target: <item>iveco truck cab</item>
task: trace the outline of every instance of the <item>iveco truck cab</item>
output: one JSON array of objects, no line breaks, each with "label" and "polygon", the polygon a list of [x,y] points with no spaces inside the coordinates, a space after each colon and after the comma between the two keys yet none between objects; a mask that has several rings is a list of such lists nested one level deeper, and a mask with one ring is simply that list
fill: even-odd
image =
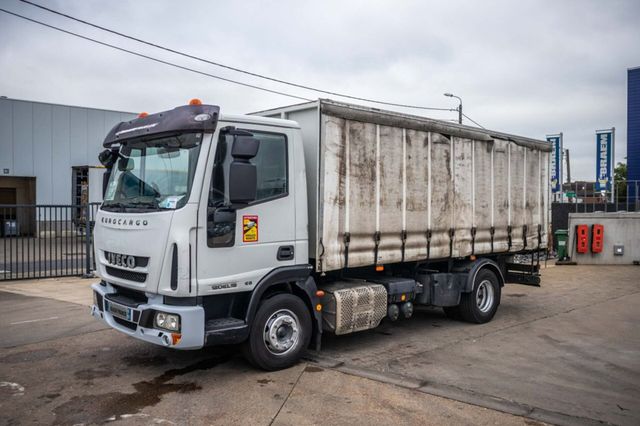
[{"label": "iveco truck cab", "polygon": [[[284,111],[261,113],[281,118],[253,115],[237,116],[220,114],[220,108],[194,99],[187,105],[118,124],[107,134],[100,160],[105,167],[104,200],[97,215],[94,236],[96,271],[101,281],[93,285],[92,315],[131,337],[174,349],[197,349],[203,346],[242,343],[247,357],[255,366],[270,370],[288,367],[297,361],[307,348],[320,349],[322,331],[342,334],[373,328],[383,319],[410,318],[415,304],[442,306],[450,316],[478,323],[490,321],[499,306],[501,289],[510,274],[507,254],[541,249],[546,243],[546,201],[540,182],[546,183],[546,168],[536,169],[549,155],[543,142],[479,133],[478,129],[320,100],[290,109],[300,113],[296,121],[284,119]],[[455,225],[456,216],[472,214],[462,203],[452,204],[439,195],[444,190],[456,195],[456,186],[448,186],[452,175],[440,176],[440,150],[459,149],[450,142],[460,140],[461,147],[484,144],[478,155],[512,144],[525,147],[535,159],[532,217],[523,222],[498,223],[500,212],[477,214]],[[412,164],[410,156],[428,148],[430,155],[419,155],[421,164]],[[537,270],[533,264],[527,279],[535,282]],[[469,162],[453,155],[463,168]],[[457,177],[461,189],[466,177]],[[447,185],[436,190],[441,178]],[[440,213],[450,211],[447,220]]]}]

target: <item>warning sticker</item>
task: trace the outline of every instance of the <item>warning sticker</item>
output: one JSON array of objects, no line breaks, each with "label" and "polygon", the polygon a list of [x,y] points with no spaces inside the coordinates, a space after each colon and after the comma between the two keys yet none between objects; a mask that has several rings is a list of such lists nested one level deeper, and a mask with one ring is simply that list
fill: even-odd
[{"label": "warning sticker", "polygon": [[243,242],[257,242],[259,237],[259,221],[258,216],[254,215],[245,215],[242,222],[243,224]]}]

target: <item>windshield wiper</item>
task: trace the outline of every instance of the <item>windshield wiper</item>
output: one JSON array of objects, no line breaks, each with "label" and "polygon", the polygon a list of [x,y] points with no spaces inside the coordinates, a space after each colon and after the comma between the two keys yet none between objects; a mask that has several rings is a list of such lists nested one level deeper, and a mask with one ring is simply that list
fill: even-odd
[{"label": "windshield wiper", "polygon": [[103,208],[113,208],[118,209],[123,212],[127,209],[136,208],[141,209],[150,208],[156,210],[162,210],[159,206],[157,201],[130,201],[128,202],[107,202],[103,203]]},{"label": "windshield wiper", "polygon": [[120,209],[118,210],[123,211],[126,209],[127,205],[123,203],[119,202],[103,202],[102,207],[111,209],[109,208]]},{"label": "windshield wiper", "polygon": [[133,201],[128,203],[127,206],[130,207],[148,207],[153,209],[160,210],[160,209],[159,205],[157,201],[153,201],[149,200],[151,201]]}]

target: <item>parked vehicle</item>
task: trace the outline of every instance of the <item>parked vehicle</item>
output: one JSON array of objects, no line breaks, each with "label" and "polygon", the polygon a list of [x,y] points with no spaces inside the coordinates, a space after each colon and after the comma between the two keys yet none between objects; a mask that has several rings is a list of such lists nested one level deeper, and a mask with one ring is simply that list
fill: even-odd
[{"label": "parked vehicle", "polygon": [[101,161],[107,168],[104,201],[96,218],[95,243],[97,272],[102,280],[94,285],[93,315],[114,328],[139,339],[177,349],[196,349],[208,345],[243,343],[248,360],[267,371],[294,365],[308,346],[320,350],[322,332],[344,334],[375,328],[386,317],[393,321],[411,317],[415,305],[441,306],[448,316],[476,324],[492,320],[500,304],[501,288],[506,282],[539,283],[538,264],[513,264],[513,254],[534,254],[547,247],[549,145],[542,141],[425,118],[325,100],[240,116],[220,115],[220,108],[193,100],[190,104],[116,125],[105,138]]}]

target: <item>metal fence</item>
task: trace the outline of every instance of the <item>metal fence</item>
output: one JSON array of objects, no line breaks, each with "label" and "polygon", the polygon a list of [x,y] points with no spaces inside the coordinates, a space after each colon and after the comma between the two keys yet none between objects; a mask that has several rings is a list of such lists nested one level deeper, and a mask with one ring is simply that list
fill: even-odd
[{"label": "metal fence", "polygon": [[587,212],[602,211],[606,212],[627,211],[640,211],[640,181],[636,180],[627,180],[623,181],[615,181],[607,191],[596,191],[594,182],[575,182],[563,184],[563,194],[557,202],[575,205],[575,212]]},{"label": "metal fence", "polygon": [[90,275],[94,268],[92,231],[99,203],[81,205],[0,205],[0,281],[22,279]]},{"label": "metal fence", "polygon": [[[640,211],[640,181],[634,180],[615,181],[609,191],[598,191],[594,188],[595,182],[575,182],[563,184],[564,195],[557,201],[552,202],[551,207],[552,231],[568,228],[568,217],[570,213],[615,212],[635,212]],[[558,246],[554,236],[554,247]]]}]

